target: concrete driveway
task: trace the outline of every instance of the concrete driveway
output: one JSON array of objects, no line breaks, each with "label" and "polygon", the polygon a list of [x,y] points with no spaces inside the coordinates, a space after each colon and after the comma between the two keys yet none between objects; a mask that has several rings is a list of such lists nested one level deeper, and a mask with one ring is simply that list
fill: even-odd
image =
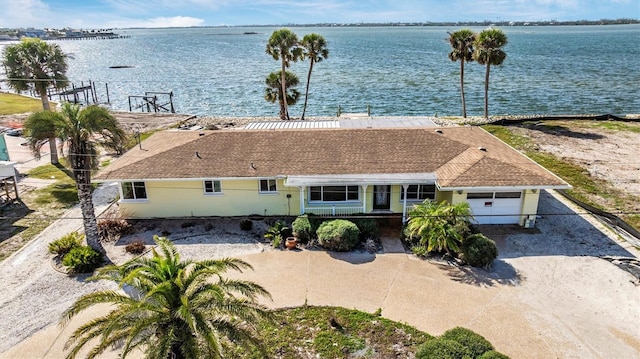
[{"label": "concrete driveway", "polygon": [[[306,305],[333,305],[373,312],[381,307],[383,316],[412,325],[435,336],[455,326],[463,326],[478,332],[492,342],[498,350],[514,358],[640,358],[640,288],[634,276],[600,257],[605,256],[638,256],[638,250],[618,241],[615,236],[588,216],[574,214],[576,210],[554,195],[544,192],[540,213],[546,214],[538,221],[538,231],[510,231],[494,233],[501,253],[491,272],[453,265],[442,261],[421,260],[407,253],[386,253],[382,254],[354,253],[343,254],[312,250],[296,251],[267,251],[240,257],[251,263],[256,270],[234,275],[263,285],[272,293],[273,301],[265,303],[273,308]],[[57,358],[62,356],[64,342],[72,329],[82,321],[105,310],[101,308],[80,318],[64,329],[54,325],[39,332],[2,354],[1,358]],[[113,351],[104,357],[118,357]]]}]

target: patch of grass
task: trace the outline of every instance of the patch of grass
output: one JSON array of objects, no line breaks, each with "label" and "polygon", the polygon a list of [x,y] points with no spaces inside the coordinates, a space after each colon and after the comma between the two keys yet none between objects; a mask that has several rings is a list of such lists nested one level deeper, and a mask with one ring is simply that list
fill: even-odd
[{"label": "patch of grass", "polygon": [[330,358],[369,357],[375,353],[376,357],[410,357],[409,353],[415,353],[418,346],[433,337],[410,326],[368,313],[337,307],[303,307],[275,310],[273,322],[264,321],[258,324],[258,332],[267,353],[249,352],[238,347],[231,357],[238,358],[305,358],[309,357]]},{"label": "patch of grass", "polygon": [[[41,100],[15,94],[7,93],[0,93],[0,102],[3,104],[0,107],[0,115],[20,114],[29,112],[42,111],[43,109]],[[51,107],[55,107],[55,103],[51,103]]]},{"label": "patch of grass", "polygon": [[640,133],[640,124],[630,125],[632,124],[616,121],[601,121],[599,122],[595,122],[593,127],[598,128],[602,128],[614,131],[623,131],[627,132]]},{"label": "patch of grass", "polygon": [[498,125],[483,125],[481,127],[504,142],[508,144],[517,149],[522,151],[532,147],[532,142],[528,137],[517,134],[512,131],[507,127]]},{"label": "patch of grass", "polygon": [[45,179],[51,179],[62,180],[69,179],[73,180],[70,173],[68,169],[61,165],[46,164],[38,167],[34,168],[28,172],[28,176],[32,178]]}]

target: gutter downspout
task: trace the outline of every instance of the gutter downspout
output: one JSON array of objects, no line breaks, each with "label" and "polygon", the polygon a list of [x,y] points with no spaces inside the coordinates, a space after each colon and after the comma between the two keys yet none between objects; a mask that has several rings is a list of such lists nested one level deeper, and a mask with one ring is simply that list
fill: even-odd
[{"label": "gutter downspout", "polygon": [[402,184],[404,196],[403,197],[403,210],[402,223],[404,224],[406,223],[407,207],[407,196],[408,184]]},{"label": "gutter downspout", "polygon": [[304,199],[305,186],[300,186],[300,213],[302,216],[305,212]]}]

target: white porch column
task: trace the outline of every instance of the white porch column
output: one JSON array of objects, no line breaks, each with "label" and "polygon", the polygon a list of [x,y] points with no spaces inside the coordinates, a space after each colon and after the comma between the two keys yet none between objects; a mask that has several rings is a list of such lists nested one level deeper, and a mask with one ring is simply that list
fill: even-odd
[{"label": "white porch column", "polygon": [[305,190],[306,192],[306,187],[304,186],[300,186],[300,213],[301,215],[305,213],[304,196]]},{"label": "white porch column", "polygon": [[402,222],[403,224],[406,223],[407,205],[407,196],[408,184],[402,184],[404,196],[403,197],[403,213]]},{"label": "white porch column", "polygon": [[367,189],[368,185],[364,184],[366,185],[361,185],[362,190],[363,194],[363,206],[362,213],[367,213],[366,210],[367,206],[366,197]]}]

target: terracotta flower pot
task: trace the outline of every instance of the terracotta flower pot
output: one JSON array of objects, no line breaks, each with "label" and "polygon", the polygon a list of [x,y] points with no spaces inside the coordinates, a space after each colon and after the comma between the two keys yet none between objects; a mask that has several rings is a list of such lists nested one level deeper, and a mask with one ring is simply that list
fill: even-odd
[{"label": "terracotta flower pot", "polygon": [[296,248],[297,246],[297,239],[294,237],[287,237],[285,243],[286,248],[290,250]]}]

